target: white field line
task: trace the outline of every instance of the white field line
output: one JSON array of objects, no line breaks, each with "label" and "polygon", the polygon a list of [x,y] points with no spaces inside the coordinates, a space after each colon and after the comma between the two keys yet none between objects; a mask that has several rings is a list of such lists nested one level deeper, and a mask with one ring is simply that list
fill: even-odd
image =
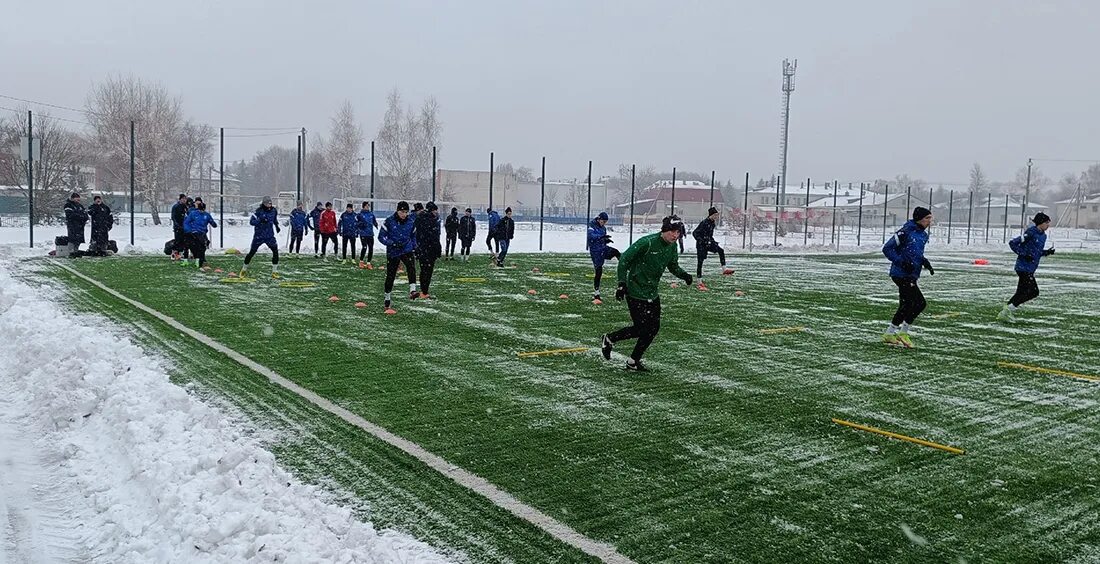
[{"label": "white field line", "polygon": [[561,541],[605,562],[614,563],[633,563],[630,559],[618,552],[614,546],[591,539],[541,511],[522,502],[483,478],[463,469],[428,451],[422,447],[358,416],[311,391],[304,388],[209,337],[182,324],[176,320],[122,294],[54,259],[56,265],[137,309],[148,314],[217,351],[307,400],[319,407],[413,457],[462,486],[488,499],[495,505],[530,523]]}]

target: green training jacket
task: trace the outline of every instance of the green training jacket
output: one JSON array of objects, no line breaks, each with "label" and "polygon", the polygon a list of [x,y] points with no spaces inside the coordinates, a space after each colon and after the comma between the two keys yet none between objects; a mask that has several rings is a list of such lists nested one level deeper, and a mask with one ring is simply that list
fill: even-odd
[{"label": "green training jacket", "polygon": [[651,301],[659,298],[658,285],[665,269],[681,279],[687,280],[689,275],[678,266],[677,243],[666,243],[659,232],[641,237],[622,254],[617,270],[618,282],[627,284],[627,295],[634,299]]}]

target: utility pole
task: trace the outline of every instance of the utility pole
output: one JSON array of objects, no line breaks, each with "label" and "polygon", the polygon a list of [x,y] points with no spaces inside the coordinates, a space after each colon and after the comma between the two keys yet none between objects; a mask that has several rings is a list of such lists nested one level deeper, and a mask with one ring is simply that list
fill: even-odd
[{"label": "utility pole", "polygon": [[1032,159],[1029,157],[1027,165],[1027,172],[1025,190],[1024,200],[1021,207],[1021,231],[1026,225],[1026,221],[1027,207],[1029,202],[1030,184],[1032,165]]},{"label": "utility pole", "polygon": [[781,149],[780,176],[783,185],[779,186],[778,195],[778,210],[781,214],[786,203],[785,185],[787,174],[789,139],[790,99],[795,87],[795,76],[797,65],[797,58],[793,62],[784,58],[782,72],[783,80],[782,85],[783,101],[780,151]]}]

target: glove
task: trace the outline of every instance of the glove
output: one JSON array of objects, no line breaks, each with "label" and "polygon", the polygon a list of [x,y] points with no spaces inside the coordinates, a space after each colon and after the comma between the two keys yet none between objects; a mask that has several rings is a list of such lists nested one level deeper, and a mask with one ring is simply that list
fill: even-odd
[{"label": "glove", "polygon": [[1051,249],[1047,249],[1042,252],[1042,256],[1047,256],[1051,255],[1055,253],[1055,249],[1053,248],[1049,248]]},{"label": "glove", "polygon": [[281,229],[277,223],[276,222],[275,227],[277,233],[281,233]]},{"label": "glove", "polygon": [[935,274],[934,268],[932,266],[930,262],[926,259],[922,259],[922,266],[928,270],[930,274],[934,276]]},{"label": "glove", "polygon": [[693,282],[693,278],[691,275],[687,275],[685,279],[684,279],[687,285],[690,286],[691,286]]},{"label": "glove", "polygon": [[615,297],[617,301],[623,301],[626,295],[627,290],[626,283],[619,283],[615,293]]},{"label": "glove", "polygon": [[611,237],[612,236],[607,235],[603,236],[604,243],[612,243],[613,241]]}]

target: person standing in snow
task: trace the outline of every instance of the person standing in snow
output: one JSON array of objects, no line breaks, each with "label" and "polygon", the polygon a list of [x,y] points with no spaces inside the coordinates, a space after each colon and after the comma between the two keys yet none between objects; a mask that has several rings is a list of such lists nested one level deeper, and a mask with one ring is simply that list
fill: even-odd
[{"label": "person standing in snow", "polygon": [[1055,253],[1055,248],[1044,249],[1047,237],[1046,233],[1051,224],[1051,217],[1040,211],[1033,219],[1033,224],[1022,235],[1012,239],[1009,243],[1010,248],[1017,256],[1015,271],[1018,277],[1018,285],[1015,293],[1003,307],[997,319],[1015,321],[1015,311],[1023,304],[1039,296],[1039,290],[1035,276],[1041,258]]},{"label": "person standing in snow", "polygon": [[923,254],[929,237],[928,231],[933,219],[932,212],[926,208],[916,207],[911,218],[883,245],[882,252],[891,263],[890,276],[899,289],[899,305],[883,338],[883,343],[911,348],[915,347],[908,332],[916,318],[925,308],[927,304],[918,284],[922,269],[927,268],[931,276],[935,274],[933,267]]},{"label": "person standing in snow", "polygon": [[416,248],[415,229],[415,220],[409,217],[409,204],[405,201],[400,201],[394,214],[386,219],[379,231],[379,242],[386,246],[387,261],[386,274],[384,285],[384,306],[386,315],[397,313],[392,307],[391,295],[399,264],[403,264],[408,275],[409,289],[409,300],[415,300],[418,296],[414,253]]},{"label": "person standing in snow", "polygon": [[[491,255],[491,261],[495,261],[500,250],[499,241],[496,237],[496,232],[501,219],[499,213],[487,207],[486,211],[488,218],[488,228],[487,237],[485,241],[489,252]],[[496,250],[494,252],[494,242],[496,246]]]},{"label": "person standing in snow", "polygon": [[321,215],[324,211],[324,207],[321,202],[317,202],[314,209],[309,212],[309,229],[312,229],[314,233],[314,254],[315,258],[319,256],[321,232],[319,223]]},{"label": "person standing in snow", "polygon": [[304,236],[309,230],[309,217],[304,210],[304,203],[299,201],[296,208],[290,212],[290,218],[291,236],[288,251],[296,254],[300,254],[300,249]]},{"label": "person standing in snow", "polygon": [[503,268],[510,245],[511,240],[514,238],[515,224],[512,215],[512,209],[508,206],[505,211],[505,216],[501,218],[496,228],[495,238],[498,244],[499,252],[496,256],[496,266]]},{"label": "person standing in snow", "polygon": [[186,194],[181,193],[178,197],[177,203],[172,206],[170,215],[173,229],[174,245],[173,243],[174,258],[179,258],[181,254],[185,260],[188,256],[188,249],[187,238],[184,230],[183,223],[189,210]]},{"label": "person standing in snow", "polygon": [[189,240],[189,247],[196,267],[203,268],[206,264],[206,256],[208,226],[215,228],[219,227],[210,214],[206,212],[205,202],[198,201],[195,209],[189,211],[184,221],[184,231]]},{"label": "person standing in snow", "polygon": [[94,204],[87,209],[91,220],[91,243],[89,249],[89,254],[96,256],[106,256],[110,229],[113,227],[114,219],[110,207],[105,204],[100,196],[95,196],[93,199]]},{"label": "person standing in snow", "polygon": [[587,238],[590,255],[594,268],[594,290],[592,302],[597,305],[602,304],[600,291],[603,268],[605,261],[619,258],[621,253],[616,249],[608,245],[614,241],[607,233],[606,227],[609,217],[606,212],[602,212],[591,221],[588,227]]},{"label": "person standing in snow", "polygon": [[458,230],[460,223],[457,207],[452,207],[450,213],[447,217],[445,222],[446,242],[446,249],[445,254],[447,260],[454,260],[454,256],[457,240]]},{"label": "person standing in snow", "polygon": [[337,239],[338,223],[337,217],[331,202],[326,202],[324,211],[319,215],[318,228],[321,238],[321,258],[324,259],[326,255],[328,241],[332,242],[334,255],[338,253],[338,243]]},{"label": "person standing in snow", "polygon": [[708,217],[703,219],[695,229],[692,234],[696,242],[697,258],[697,267],[698,289],[703,292],[708,290],[703,280],[703,265],[709,253],[717,253],[725,276],[733,274],[733,270],[727,267],[724,252],[714,239],[714,232],[719,214],[717,208],[711,207],[708,211]]},{"label": "person standing in snow", "polygon": [[638,339],[627,363],[628,370],[646,371],[640,360],[660,330],[661,306],[658,288],[662,274],[666,270],[685,281],[688,285],[692,285],[692,276],[679,267],[676,243],[683,225],[669,218],[664,219],[660,232],[644,236],[631,245],[621,256],[617,270],[618,286],[615,298],[620,301],[626,298],[632,324],[612,333],[603,335],[601,350],[605,359],[610,360],[614,344],[623,340]]},{"label": "person standing in snow", "polygon": [[68,257],[77,257],[81,255],[79,248],[85,241],[84,230],[89,218],[87,211],[81,203],[81,198],[79,193],[73,191],[63,207],[65,218],[68,242],[67,249]]},{"label": "person standing in snow", "polygon": [[[373,270],[373,263],[374,230],[379,226],[375,216],[371,210],[369,202],[365,201],[361,205],[361,209],[358,213],[357,218],[357,226],[361,245],[359,258],[360,266]],[[367,258],[364,266],[364,256]]]},{"label": "person standing in snow", "polygon": [[420,268],[420,298],[425,299],[431,298],[430,285],[434,271],[435,263],[442,254],[442,249],[440,243],[440,221],[438,207],[432,200],[425,205],[425,211],[417,216],[415,229],[416,241],[416,254]]},{"label": "person standing in snow", "polygon": [[339,221],[339,227],[342,240],[342,255],[341,262],[347,263],[347,252],[350,241],[352,259],[354,260],[356,256],[356,243],[358,239],[358,217],[353,208],[353,204],[348,203],[345,210],[341,215]]},{"label": "person standing in snow", "polygon": [[261,245],[266,245],[272,252],[272,278],[279,278],[278,270],[279,256],[278,246],[275,233],[281,231],[277,218],[277,209],[273,207],[271,196],[264,196],[261,204],[250,217],[249,223],[254,227],[254,233],[249,252],[246,256],[240,275],[242,278],[246,276],[252,259]]},{"label": "person standing in snow", "polygon": [[462,243],[460,254],[464,262],[468,261],[473,240],[476,238],[476,221],[472,213],[472,209],[468,207],[465,210],[464,216],[460,219],[458,236]]}]

